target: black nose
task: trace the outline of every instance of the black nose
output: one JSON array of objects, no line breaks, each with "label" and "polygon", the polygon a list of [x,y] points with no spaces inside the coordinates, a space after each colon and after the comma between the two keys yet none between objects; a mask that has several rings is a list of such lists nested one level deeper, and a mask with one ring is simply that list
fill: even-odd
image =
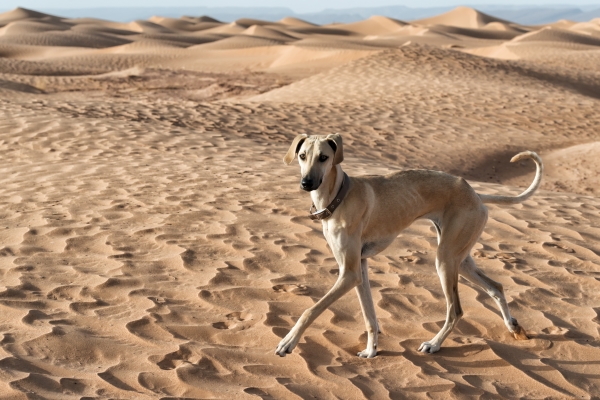
[{"label": "black nose", "polygon": [[308,191],[312,190],[313,186],[313,181],[314,180],[305,178],[301,180],[301,188],[304,190]]}]

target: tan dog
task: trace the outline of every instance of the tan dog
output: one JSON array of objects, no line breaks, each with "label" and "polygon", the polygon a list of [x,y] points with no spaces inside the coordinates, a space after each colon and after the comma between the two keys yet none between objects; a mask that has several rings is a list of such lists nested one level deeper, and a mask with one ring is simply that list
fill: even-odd
[{"label": "tan dog", "polygon": [[[367,176],[347,179],[340,165],[343,160],[342,137],[338,134],[325,136],[297,135],[283,160],[288,166],[298,154],[301,171],[301,189],[310,192],[313,203],[322,216],[323,233],[339,265],[339,277],[329,292],[313,306],[305,311],[292,329],[279,343],[275,353],[283,357],[293,350],[307,327],[334,302],[352,289],[356,288],[368,332],[367,349],[358,353],[359,357],[370,358],[376,355],[379,329],[369,285],[367,259],[379,253],[389,246],[401,231],[418,219],[425,218],[432,222],[437,231],[438,243],[436,266],[447,302],[447,313],[445,323],[437,335],[419,346],[419,352],[436,353],[463,313],[458,296],[458,274],[488,293],[498,304],[506,326],[516,339],[527,339],[525,331],[510,314],[502,286],[485,275],[475,264],[470,252],[482,232],[487,220],[487,209],[483,203],[512,204],[522,202],[531,196],[540,184],[543,171],[542,159],[534,152],[523,152],[513,157],[512,162],[531,157],[536,164],[536,176],[530,187],[517,197],[478,195],[465,180],[442,172],[426,170],[409,170],[382,176]],[[347,195],[338,203],[340,190],[345,180]]]}]

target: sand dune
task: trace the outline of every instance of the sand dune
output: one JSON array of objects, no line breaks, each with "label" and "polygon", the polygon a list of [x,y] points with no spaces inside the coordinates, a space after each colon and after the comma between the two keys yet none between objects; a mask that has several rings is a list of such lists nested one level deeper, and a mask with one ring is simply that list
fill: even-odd
[{"label": "sand dune", "polygon": [[124,36],[126,39],[133,35],[138,35],[140,32],[130,30],[114,28],[101,23],[87,23],[82,24],[77,24],[69,28],[73,31],[87,32],[94,33],[101,33],[114,35],[119,36]]},{"label": "sand dune", "polygon": [[152,34],[164,34],[173,33],[173,30],[158,24],[154,23],[150,21],[144,21],[138,20],[140,21],[134,21],[126,25],[129,29],[136,32]]},{"label": "sand dune", "polygon": [[414,23],[424,25],[444,25],[465,28],[473,28],[471,29],[483,28],[487,25],[494,22],[509,23],[509,22],[489,15],[467,7],[460,7],[441,15],[429,18],[413,21]]},{"label": "sand dune", "polygon": [[382,49],[373,46],[374,41],[345,40],[340,40],[324,37],[318,38],[308,38],[296,41],[292,45],[299,47],[310,47],[326,49],[341,49],[364,50],[378,51]]},{"label": "sand dune", "polygon": [[[243,19],[227,24],[208,17],[164,18],[122,23],[87,18],[67,19],[19,8],[0,17],[0,399],[312,398],[329,399],[599,398],[600,388],[597,371],[600,358],[600,204],[599,195],[600,57],[596,21],[524,27],[464,7],[434,18],[407,23],[379,16],[355,23],[318,26],[289,17],[276,22]],[[276,358],[273,350],[304,310],[319,300],[335,281],[339,270],[319,226],[306,217],[311,198],[298,188],[299,168],[283,166],[281,159],[295,135],[336,133],[344,135],[344,170],[351,176],[386,173],[411,168],[443,170],[466,178],[479,193],[518,194],[531,182],[534,167],[528,162],[509,163],[511,156],[527,148],[543,156],[546,170],[541,190],[521,205],[489,207],[489,221],[472,254],[477,264],[504,287],[512,312],[531,338],[517,342],[508,334],[493,299],[461,278],[459,289],[464,315],[437,354],[423,356],[416,348],[439,330],[447,310],[435,266],[436,235],[429,223],[419,220],[369,263],[372,291],[382,332],[376,359],[356,358],[366,339],[358,298],[349,292],[309,327],[293,354]]]},{"label": "sand dune", "polygon": [[15,8],[17,9],[0,14],[0,25],[7,24],[14,21],[25,20],[29,19],[34,20],[43,19],[49,21],[53,20],[57,20],[60,18],[32,10],[21,8]]},{"label": "sand dune", "polygon": [[255,25],[257,26],[278,25],[278,23],[274,22],[255,19],[247,18],[242,18],[235,21],[234,22],[235,24],[246,27],[250,27]]},{"label": "sand dune", "polygon": [[[277,54],[269,65],[267,70],[272,73],[284,73],[289,76],[300,77],[313,74],[317,71],[326,70],[344,63],[361,58],[379,51],[379,49],[366,46],[360,46],[355,44],[349,43],[343,49],[338,47],[328,46],[326,41],[318,40],[317,42],[303,46],[288,46],[280,49]],[[313,93],[304,93],[310,97]]]},{"label": "sand dune", "polygon": [[485,29],[477,29],[460,27],[443,25],[432,25],[429,29],[432,31],[440,33],[441,32],[453,35],[455,38],[457,34],[478,39],[498,40],[499,41],[510,40],[523,33],[516,30],[500,29],[488,29],[489,23]]},{"label": "sand dune", "polygon": [[195,49],[199,48],[216,50],[235,49],[242,49],[252,47],[275,46],[284,44],[285,42],[281,40],[270,38],[256,37],[244,35],[239,35],[206,44],[199,45],[194,47]]},{"label": "sand dune", "polygon": [[597,197],[600,190],[600,184],[595,163],[593,162],[600,154],[600,142],[592,142],[568,147],[554,152],[548,156],[549,166],[547,174],[550,181],[563,190],[583,192]]},{"label": "sand dune", "polygon": [[301,27],[312,27],[316,26],[316,25],[307,21],[300,19],[292,17],[286,17],[279,21],[279,23],[284,24],[282,25]]},{"label": "sand dune", "polygon": [[345,30],[341,28],[336,25],[331,26],[322,26],[300,27],[296,27],[292,26],[288,28],[294,32],[307,35],[327,35],[344,37],[345,36],[360,36],[351,31]]},{"label": "sand dune", "polygon": [[124,38],[115,37],[100,33],[91,33],[70,31],[68,32],[51,32],[28,34],[19,34],[14,37],[6,36],[0,36],[0,43],[7,43],[21,45],[44,46],[79,47],[84,48],[104,48],[122,45],[131,41]]},{"label": "sand dune", "polygon": [[[485,97],[495,104],[502,104],[507,101],[504,97],[503,90],[509,90],[514,94],[518,93],[542,100],[559,92],[563,96],[567,89],[549,84],[535,67],[528,69],[518,64],[470,56],[459,52],[415,45],[406,45],[399,49],[376,53],[273,91],[258,96],[249,101],[306,102],[351,101],[366,101],[370,99],[389,100],[417,96],[423,91],[432,96],[443,94],[454,98],[458,89],[460,96],[476,96]],[[426,76],[432,76],[427,86],[422,85],[417,77],[427,80]]]},{"label": "sand dune", "polygon": [[512,40],[515,42],[521,42],[540,41],[564,43],[578,45],[600,46],[600,38],[592,37],[589,35],[581,34],[557,28],[548,27],[539,30],[524,34]]},{"label": "sand dune", "polygon": [[229,24],[222,24],[213,28],[206,29],[201,33],[211,33],[222,34],[233,35],[242,33],[243,31],[247,29],[247,26],[243,26],[233,22]]},{"label": "sand dune", "polygon": [[220,24],[217,22],[204,22],[199,24],[194,21],[190,21],[182,19],[170,18],[154,16],[149,19],[150,22],[160,25],[173,31],[186,31],[193,32],[199,30],[206,29],[210,26],[216,26]]},{"label": "sand dune", "polygon": [[528,30],[527,28],[518,26],[514,24],[504,23],[496,21],[488,23],[484,25],[482,29],[503,31],[523,33],[527,32]]},{"label": "sand dune", "polygon": [[[423,41],[429,39],[438,46],[449,45],[447,44],[462,42],[460,38],[447,32],[444,32],[445,29],[440,30],[436,29],[439,27],[446,28],[442,26],[428,27],[411,25],[407,25],[398,31],[390,34],[375,37],[375,39],[396,40],[401,40],[397,42],[399,46],[409,42],[416,42],[423,43]],[[368,36],[369,37],[364,38],[370,40],[374,38]]]},{"label": "sand dune", "polygon": [[221,39],[221,37],[214,35],[183,35],[176,33],[171,34],[142,34],[132,38],[137,42],[152,40],[158,40],[179,43],[184,46],[189,45],[201,44]]},{"label": "sand dune", "polygon": [[470,54],[476,55],[482,57],[486,57],[507,60],[518,60],[522,58],[523,54],[522,52],[514,52],[511,50],[515,50],[515,46],[509,46],[505,43],[495,46],[487,46],[480,48],[473,48],[466,51]]},{"label": "sand dune", "polygon": [[10,22],[0,29],[0,36],[24,35],[55,31],[60,31],[69,30],[71,25],[58,22],[32,21],[28,21],[18,20],[19,21]]},{"label": "sand dune", "polygon": [[253,25],[249,27],[244,31],[240,33],[243,35],[253,36],[281,41],[294,41],[299,39],[295,37],[277,30],[273,30],[259,25]]},{"label": "sand dune", "polygon": [[568,29],[576,32],[594,36],[596,37],[600,37],[600,19],[597,19],[590,22],[586,22],[575,24],[568,28]]},{"label": "sand dune", "polygon": [[182,16],[181,18],[182,20],[191,21],[197,24],[204,23],[221,23],[219,20],[212,18],[208,16],[202,16],[198,17],[190,16]]},{"label": "sand dune", "polygon": [[341,27],[346,30],[364,35],[382,35],[391,33],[399,30],[408,24],[404,22],[390,18],[379,16],[374,16],[366,20],[354,23],[341,25]]}]

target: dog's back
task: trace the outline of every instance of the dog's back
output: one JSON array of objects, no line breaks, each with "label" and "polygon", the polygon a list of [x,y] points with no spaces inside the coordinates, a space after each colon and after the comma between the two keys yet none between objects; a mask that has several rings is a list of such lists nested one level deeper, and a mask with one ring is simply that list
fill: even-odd
[{"label": "dog's back", "polygon": [[352,178],[353,188],[348,196],[365,196],[365,200],[372,205],[366,211],[368,215],[368,232],[372,228],[380,231],[382,227],[389,226],[389,230],[399,232],[420,218],[426,218],[437,219],[442,216],[446,209],[460,203],[462,209],[471,209],[482,205],[478,195],[470,185],[463,179],[443,172],[428,170],[408,170],[381,176],[365,176]]}]

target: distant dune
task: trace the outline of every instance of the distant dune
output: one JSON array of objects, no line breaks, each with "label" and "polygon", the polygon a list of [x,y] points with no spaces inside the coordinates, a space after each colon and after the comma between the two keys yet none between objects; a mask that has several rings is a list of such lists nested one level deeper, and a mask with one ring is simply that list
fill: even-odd
[{"label": "distant dune", "polygon": [[[219,72],[245,67],[254,70],[293,74],[313,73],[384,49],[401,46],[408,43],[458,49],[475,54],[498,58],[515,59],[539,57],[549,54],[548,47],[593,50],[598,44],[598,21],[532,27],[511,22],[463,6],[438,16],[409,22],[381,16],[374,16],[359,22],[318,26],[297,18],[287,17],[275,22],[241,17],[230,24],[207,17],[190,17],[174,18],[154,16],[148,20],[117,22],[86,18],[72,19],[59,17],[24,9],[17,9],[0,15],[0,51],[5,57],[2,61],[4,71],[32,74],[55,69],[54,73],[75,75],[103,73],[133,66],[175,68],[184,64],[187,68]],[[531,41],[542,42],[545,49],[542,53],[527,50]],[[127,58],[127,54],[135,54],[138,59]],[[256,49],[248,53],[243,49]]]},{"label": "distant dune", "polygon": [[[44,9],[45,12],[71,18],[92,17],[115,21],[128,21],[142,19],[148,19],[155,15],[178,18],[183,15],[209,15],[223,21],[231,22],[241,18],[253,18],[267,20],[279,20],[286,17],[293,17],[309,21],[316,24],[342,23],[355,22],[377,15],[384,15],[388,17],[407,21],[428,18],[450,11],[454,7],[423,7],[383,6],[340,9],[326,9],[319,12],[307,13],[294,13],[291,9],[282,7],[161,7],[145,8],[141,7],[133,8],[124,7],[112,8],[96,8]],[[595,18],[600,17],[600,6],[595,6],[574,4],[570,6],[551,5],[547,6],[518,5],[506,6],[482,5],[478,6],[479,10],[499,18],[529,25],[545,24],[564,19],[582,22]],[[0,5],[0,12],[4,11]]]},{"label": "distant dune", "polygon": [[[115,14],[94,13],[58,16],[20,8],[0,15],[0,399],[393,399],[600,398],[600,136],[600,19],[537,21],[535,12],[512,19],[504,14],[464,7],[437,10],[435,15],[412,14],[404,7],[388,7],[373,15],[366,9],[350,10],[336,23],[295,15],[282,8],[262,15],[249,9],[229,20],[216,13],[179,12],[176,8],[119,21]],[[466,179],[479,194],[519,194],[531,181],[535,171],[531,162],[508,162],[518,151],[535,150],[546,164],[541,189],[521,205],[489,207],[489,221],[471,255],[484,272],[503,286],[513,315],[531,338],[516,342],[506,329],[493,298],[461,277],[459,291],[464,315],[437,354],[425,355],[416,349],[444,323],[446,307],[435,265],[436,231],[426,221],[417,221],[380,254],[368,260],[370,282],[381,332],[376,359],[356,358],[367,340],[360,305],[354,291],[344,296],[309,327],[293,353],[283,359],[274,355],[276,345],[305,310],[317,302],[336,281],[340,269],[323,237],[322,226],[307,218],[310,196],[299,189],[299,166],[285,167],[281,161],[295,135],[338,133],[344,137],[344,170],[352,177],[418,168],[445,171]]]}]

